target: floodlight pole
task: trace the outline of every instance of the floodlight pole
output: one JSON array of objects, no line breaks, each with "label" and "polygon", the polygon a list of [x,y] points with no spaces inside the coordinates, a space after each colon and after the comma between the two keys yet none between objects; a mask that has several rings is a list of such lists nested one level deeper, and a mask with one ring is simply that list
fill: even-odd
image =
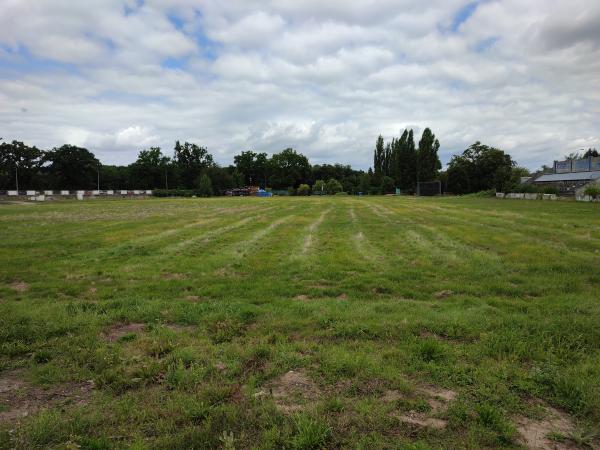
[{"label": "floodlight pole", "polygon": [[97,189],[99,192],[100,188],[100,165],[98,165],[97,170]]},{"label": "floodlight pole", "polygon": [[18,194],[19,189],[18,174],[18,165],[19,164],[15,163],[15,172],[16,184],[17,196]]}]

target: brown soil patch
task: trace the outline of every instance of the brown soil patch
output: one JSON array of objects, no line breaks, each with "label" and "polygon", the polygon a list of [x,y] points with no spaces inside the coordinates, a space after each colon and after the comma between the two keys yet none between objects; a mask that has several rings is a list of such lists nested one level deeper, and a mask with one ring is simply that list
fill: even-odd
[{"label": "brown soil patch", "polygon": [[517,429],[521,436],[524,444],[529,448],[533,450],[557,450],[578,448],[572,443],[567,441],[563,442],[559,442],[551,440],[547,436],[552,433],[559,433],[567,438],[571,435],[575,428],[573,423],[569,416],[559,410],[546,406],[546,416],[542,419],[532,419],[522,416],[516,418]]},{"label": "brown soil patch", "polygon": [[266,389],[260,391],[254,396],[261,397],[270,394],[279,410],[287,414],[296,412],[302,410],[313,401],[317,400],[320,395],[320,391],[317,385],[302,371],[289,371],[266,386]]},{"label": "brown soil patch", "polygon": [[403,398],[404,397],[400,391],[394,390],[387,390],[383,395],[381,398],[382,401],[391,403],[399,400]]},{"label": "brown soil patch", "polygon": [[113,326],[108,330],[105,333],[106,340],[110,342],[114,342],[126,335],[143,331],[145,325],[142,323],[131,323],[127,324],[118,324]]},{"label": "brown soil patch", "polygon": [[88,293],[91,295],[95,295],[97,292],[97,288],[95,287],[91,287],[90,289],[89,287]]},{"label": "brown soil patch", "polygon": [[407,415],[403,415],[399,417],[402,422],[407,424],[412,425],[419,427],[427,427],[439,430],[441,430],[445,428],[447,424],[447,421],[440,419],[424,417],[424,415],[419,413],[410,413]]},{"label": "brown soil patch", "polygon": [[219,361],[220,362],[215,363],[215,367],[220,371],[224,371],[228,368],[227,367],[224,363]]},{"label": "brown soil patch", "polygon": [[434,296],[437,299],[443,299],[451,296],[454,295],[454,292],[450,290],[443,290],[435,293]]},{"label": "brown soil patch", "polygon": [[18,292],[24,292],[28,291],[30,287],[28,283],[24,282],[20,281],[22,282],[13,282],[10,286],[11,289]]},{"label": "brown soil patch", "polygon": [[162,279],[165,280],[183,280],[187,278],[188,277],[184,274],[180,273],[165,273],[162,275]]},{"label": "brown soil patch", "polygon": [[298,296],[294,297],[295,300],[304,301],[306,301],[310,299],[309,296],[305,295],[296,295]]},{"label": "brown soil patch", "polygon": [[343,293],[338,296],[337,297],[338,300],[347,300],[348,298],[347,294]]},{"label": "brown soil patch", "polygon": [[192,325],[169,324],[168,324],[167,323],[166,328],[178,332],[191,332],[195,331],[196,327]]},{"label": "brown soil patch", "polygon": [[65,383],[44,389],[40,387],[31,385],[24,380],[24,371],[20,370],[0,373],[0,404],[3,408],[0,412],[0,424],[16,422],[44,408],[72,404],[81,405],[87,403],[94,387],[93,382],[75,383]]},{"label": "brown soil patch", "polygon": [[427,331],[421,331],[419,334],[420,337],[425,338],[433,339],[441,341],[443,341],[447,340],[446,338],[435,333],[434,333]]},{"label": "brown soil patch", "polygon": [[447,411],[449,403],[457,397],[454,391],[433,386],[426,386],[418,389],[418,392],[426,395],[428,404],[432,410],[428,413],[424,413],[416,411],[410,411],[404,414],[395,414],[402,422],[412,426],[422,427],[426,427],[440,430],[445,428],[447,424],[446,420],[430,416],[442,414]]},{"label": "brown soil patch", "polygon": [[188,302],[196,303],[201,301],[202,299],[202,297],[195,295],[188,295],[187,297],[186,295],[186,300],[190,301]]}]

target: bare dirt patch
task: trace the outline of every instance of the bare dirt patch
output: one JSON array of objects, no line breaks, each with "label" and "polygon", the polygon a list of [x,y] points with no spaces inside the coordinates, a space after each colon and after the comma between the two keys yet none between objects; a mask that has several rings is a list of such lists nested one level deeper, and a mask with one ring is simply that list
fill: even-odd
[{"label": "bare dirt patch", "polygon": [[182,280],[187,279],[187,275],[180,273],[165,273],[160,277],[164,280],[170,281],[173,280]]},{"label": "bare dirt patch", "polygon": [[196,330],[196,327],[192,325],[171,324],[167,324],[166,327],[167,328],[174,331],[179,332],[192,332]]},{"label": "bare dirt patch", "polygon": [[195,303],[202,301],[204,299],[200,296],[194,295],[188,295],[187,297],[186,295],[186,300],[190,302]]},{"label": "bare dirt patch", "polygon": [[307,295],[302,294],[294,297],[294,300],[302,301],[306,301],[310,300],[310,297]]},{"label": "bare dirt patch", "polygon": [[24,371],[20,370],[11,371],[0,374],[0,407],[0,424],[16,422],[45,408],[70,404],[82,405],[87,403],[94,388],[93,382],[78,382],[64,383],[52,386],[45,389],[38,386],[34,386],[24,380]]},{"label": "bare dirt patch", "polygon": [[138,333],[143,331],[145,326],[143,323],[131,323],[127,324],[118,324],[111,327],[104,333],[106,340],[110,342],[114,342],[126,335]]},{"label": "bare dirt patch", "polygon": [[437,299],[444,299],[454,295],[454,292],[451,290],[442,290],[435,293],[434,296]]},{"label": "bare dirt patch", "polygon": [[430,407],[430,411],[426,413],[418,411],[410,411],[406,413],[398,414],[394,414],[402,422],[412,426],[433,428],[439,430],[443,429],[447,426],[447,421],[434,416],[442,414],[447,411],[449,403],[453,401],[456,397],[456,393],[451,390],[445,389],[435,386],[425,386],[418,389],[417,392],[426,397],[426,400]]},{"label": "bare dirt patch", "polygon": [[339,300],[346,300],[348,299],[348,295],[344,293],[343,293],[337,296],[338,301]]},{"label": "bare dirt patch", "polygon": [[25,282],[20,281],[18,282],[14,282],[10,284],[10,288],[15,291],[18,292],[25,292],[29,290],[30,288],[29,284]]},{"label": "bare dirt patch", "polygon": [[381,398],[382,401],[389,403],[394,402],[400,400],[404,397],[400,391],[394,390],[386,390]]},{"label": "bare dirt patch", "polygon": [[553,434],[562,435],[566,440],[573,432],[575,427],[569,416],[562,412],[549,406],[545,406],[545,417],[542,419],[533,419],[522,416],[517,417],[515,422],[523,443],[529,448],[533,450],[554,450],[571,449],[578,448],[572,443],[567,440],[560,442],[548,438]]},{"label": "bare dirt patch", "polygon": [[269,395],[272,397],[278,409],[284,413],[288,414],[296,412],[304,409],[313,401],[317,400],[320,396],[320,391],[317,385],[302,371],[292,371],[288,372],[272,382],[266,385],[264,389],[255,394],[256,397],[261,397]]}]

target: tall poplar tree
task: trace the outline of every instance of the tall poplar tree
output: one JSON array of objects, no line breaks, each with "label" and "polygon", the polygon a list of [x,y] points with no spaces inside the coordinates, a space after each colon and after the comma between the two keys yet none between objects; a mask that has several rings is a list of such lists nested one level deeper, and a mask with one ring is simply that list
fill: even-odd
[{"label": "tall poplar tree", "polygon": [[373,166],[375,178],[378,180],[383,176],[383,168],[385,153],[383,136],[382,138],[381,134],[377,139],[376,146],[374,153],[374,168]]},{"label": "tall poplar tree", "polygon": [[404,191],[411,191],[415,189],[417,178],[417,154],[415,146],[413,129],[409,130],[405,130],[400,139],[399,148],[399,166],[400,188]]},{"label": "tall poplar tree", "polygon": [[433,181],[437,176],[438,172],[441,168],[441,163],[438,156],[438,151],[440,146],[439,142],[429,128],[426,128],[423,133],[419,145],[417,155],[418,156],[417,175],[419,182]]}]

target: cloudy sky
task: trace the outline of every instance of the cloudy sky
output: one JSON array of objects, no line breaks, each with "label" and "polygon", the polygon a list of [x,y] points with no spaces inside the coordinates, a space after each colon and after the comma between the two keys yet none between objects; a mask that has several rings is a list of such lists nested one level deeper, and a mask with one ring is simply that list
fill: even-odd
[{"label": "cloudy sky", "polygon": [[86,146],[105,163],[132,163],[140,149],[158,144],[170,153],[175,139],[192,141],[207,147],[219,163],[230,164],[233,156],[246,148],[271,153],[290,146],[309,156],[313,163],[344,162],[363,169],[372,164],[372,147],[379,132],[387,138],[398,135],[405,126],[420,130],[429,125],[440,140],[442,162],[477,140],[509,151],[520,164],[534,168],[580,148],[600,147],[600,1],[596,0],[301,0],[0,0],[0,136],[48,148],[66,143]]}]

